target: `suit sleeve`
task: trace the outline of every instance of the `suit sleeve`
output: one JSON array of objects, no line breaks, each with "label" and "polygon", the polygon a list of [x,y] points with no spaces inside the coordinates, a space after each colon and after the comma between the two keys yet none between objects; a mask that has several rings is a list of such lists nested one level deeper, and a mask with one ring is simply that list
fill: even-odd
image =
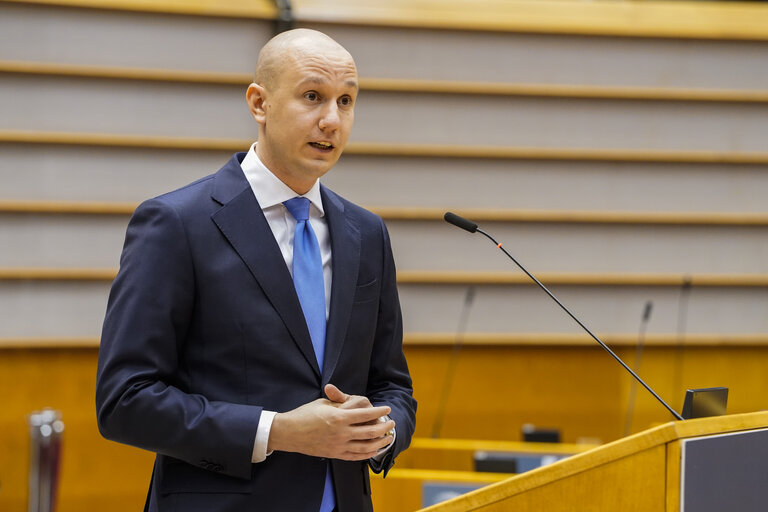
[{"label": "suit sleeve", "polygon": [[177,211],[157,198],[142,204],[129,222],[119,271],[111,290],[102,334],[97,376],[96,401],[99,430],[106,438],[170,456],[207,469],[242,478],[250,478],[252,448],[261,411],[260,407],[208,400],[203,396],[185,392],[181,384],[184,370],[180,358],[193,313],[195,293],[194,267],[183,222]]},{"label": "suit sleeve", "polygon": [[374,405],[387,405],[391,407],[390,417],[395,421],[397,434],[394,445],[379,463],[372,462],[372,469],[377,472],[384,470],[385,474],[392,466],[397,455],[408,447],[415,428],[416,401],[413,397],[412,383],[402,347],[403,328],[401,312],[396,283],[396,271],[389,236],[383,221],[380,221],[383,243],[383,264],[381,293],[377,323],[376,335],[369,373],[367,396]]}]

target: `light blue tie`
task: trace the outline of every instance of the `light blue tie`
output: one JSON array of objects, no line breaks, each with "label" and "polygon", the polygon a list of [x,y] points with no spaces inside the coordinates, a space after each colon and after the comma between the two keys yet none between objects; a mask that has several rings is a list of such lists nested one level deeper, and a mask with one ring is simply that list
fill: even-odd
[{"label": "light blue tie", "polygon": [[[293,249],[293,262],[292,267],[294,284],[309,331],[319,368],[323,370],[326,330],[326,317],[325,294],[322,261],[319,244],[309,221],[309,200],[304,197],[296,197],[283,203],[296,220]],[[330,463],[327,468],[322,501],[319,512],[331,512],[335,506],[335,498]]]}]

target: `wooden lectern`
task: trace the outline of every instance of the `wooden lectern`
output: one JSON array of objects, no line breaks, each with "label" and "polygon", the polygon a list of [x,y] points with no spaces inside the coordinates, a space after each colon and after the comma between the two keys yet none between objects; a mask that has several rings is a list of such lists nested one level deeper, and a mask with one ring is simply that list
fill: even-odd
[{"label": "wooden lectern", "polygon": [[494,511],[534,512],[585,511],[699,512],[722,511],[752,512],[768,510],[768,412],[753,413],[671,422],[596,448],[550,465],[521,474],[445,502],[423,509],[423,512]]}]

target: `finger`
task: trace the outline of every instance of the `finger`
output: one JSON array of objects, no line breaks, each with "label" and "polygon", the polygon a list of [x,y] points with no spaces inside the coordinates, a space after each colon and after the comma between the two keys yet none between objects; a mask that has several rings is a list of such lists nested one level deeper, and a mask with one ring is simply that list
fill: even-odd
[{"label": "finger", "polygon": [[372,405],[367,397],[356,395],[352,395],[347,397],[349,398],[339,407],[343,409],[368,408],[372,407]]},{"label": "finger", "polygon": [[351,461],[362,461],[370,459],[378,454],[375,450],[374,452],[360,453],[350,452],[346,452],[337,457],[342,460]]},{"label": "finger", "polygon": [[388,421],[386,422],[378,422],[374,425],[355,426],[350,432],[349,439],[357,441],[376,440],[381,439],[387,436],[387,433],[395,427],[394,421]]},{"label": "finger", "polygon": [[349,425],[356,425],[365,423],[374,420],[378,420],[379,417],[387,415],[391,412],[391,408],[388,406],[379,406],[375,407],[350,409],[343,409],[339,410],[339,413],[344,415],[344,422]]},{"label": "finger", "polygon": [[368,454],[373,453],[374,455],[391,444],[392,437],[384,437],[378,439],[367,441],[354,441],[347,444],[346,451],[350,453]]},{"label": "finger", "polygon": [[360,426],[377,425],[381,423],[381,421],[378,417],[377,419],[354,425],[356,426]]},{"label": "finger", "polygon": [[343,403],[347,401],[350,397],[350,395],[345,394],[334,385],[329,383],[325,386],[324,390],[328,399],[334,402],[339,403]]}]

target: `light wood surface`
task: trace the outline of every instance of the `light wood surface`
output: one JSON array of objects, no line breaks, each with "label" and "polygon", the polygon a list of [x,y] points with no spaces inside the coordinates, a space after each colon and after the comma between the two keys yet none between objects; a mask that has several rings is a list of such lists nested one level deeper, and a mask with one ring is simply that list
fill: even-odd
[{"label": "light wood surface", "polygon": [[215,1],[201,0],[11,0],[11,3],[27,4],[47,6],[60,6],[118,10],[142,12],[152,12],[204,16],[247,17],[261,19],[274,19],[277,15],[277,10],[273,2],[269,0],[219,0]]},{"label": "light wood surface", "polygon": [[587,2],[568,0],[492,0],[478,3],[471,0],[440,1],[436,0],[402,0],[374,3],[351,0],[294,0],[294,13],[300,21],[320,21],[391,26],[424,27],[451,29],[622,36],[631,37],[655,37],[760,40],[768,39],[768,11],[761,5],[743,3],[657,2],[619,2],[607,0]]},{"label": "light wood surface", "polygon": [[595,444],[538,443],[464,439],[426,438],[421,437],[413,439],[409,448],[397,458],[397,468],[430,469],[464,471],[474,471],[474,456],[477,451],[496,452],[511,452],[519,454],[544,454],[571,455],[593,449]]},{"label": "light wood surface", "polygon": [[[706,212],[607,211],[558,210],[489,209],[482,208],[456,208],[455,213],[477,222],[544,223],[640,225],[745,226],[768,226],[768,213]],[[446,210],[442,208],[384,207],[371,206],[370,209],[387,220],[419,220],[442,221]]]},{"label": "light wood surface", "polygon": [[523,512],[538,510],[545,504],[550,512],[572,510],[577,503],[586,510],[604,510],[641,511],[666,510],[667,498],[667,444],[685,438],[742,431],[768,426],[768,411],[745,414],[668,423],[605,445],[545,467],[539,468],[444,503],[423,509],[430,512],[489,511],[514,510]]},{"label": "light wood surface", "polygon": [[0,213],[56,214],[69,215],[73,214],[92,215],[131,215],[139,203],[132,202],[82,201],[38,201],[16,200],[0,200]]},{"label": "light wood surface", "polygon": [[[755,103],[768,103],[768,90],[738,90],[695,88],[606,86],[555,84],[478,82],[466,81],[449,81],[360,77],[359,82],[361,90],[367,91],[464,95],[618,100],[696,102]],[[51,62],[17,61],[0,60],[0,73],[9,73],[103,79],[128,80],[240,86],[245,87],[253,80],[253,75],[246,73],[207,72],[202,71],[100,66]]]},{"label": "light wood surface", "polygon": [[[414,440],[414,451],[460,451],[474,447],[515,447],[523,423],[560,428],[565,441],[572,443],[582,436],[610,441],[621,436],[629,381],[618,366],[598,348],[591,346],[518,347],[464,346],[456,371],[443,428],[444,440]],[[21,348],[23,339],[12,343],[0,343],[0,389],[12,390],[0,412],[0,451],[7,462],[1,466],[0,511],[22,512],[25,498],[24,479],[27,456],[27,436],[23,416],[33,410],[48,406],[62,410],[66,426],[60,512],[87,510],[129,511],[141,509],[151,468],[151,454],[105,441],[97,434],[93,404],[97,340],[88,338],[63,340],[39,339],[34,347]],[[731,388],[730,412],[764,409],[768,386],[764,370],[768,362],[768,345],[758,346],[713,346],[685,347],[680,379],[683,385],[694,387],[725,385]],[[424,437],[431,432],[438,397],[444,386],[443,377],[452,346],[405,346],[418,401],[417,436]],[[676,347],[647,347],[644,355],[642,375],[679,411],[683,394],[674,384]],[[668,418],[667,414],[650,398],[639,393],[633,432]],[[692,422],[679,432],[698,435],[707,430]],[[634,347],[616,347],[619,355],[631,363]],[[499,444],[465,439],[496,439]],[[413,488],[419,488],[419,479],[410,479]],[[381,510],[412,510],[386,507]]]},{"label": "light wood surface", "polygon": [[[463,335],[461,341],[463,346],[493,347],[495,346],[520,347],[594,346],[594,341],[586,333],[486,333],[470,332]],[[747,347],[768,345],[768,333],[687,333],[683,336],[673,333],[646,333],[644,346],[667,347]],[[406,332],[403,343],[408,346],[437,347],[451,346],[456,343],[456,333],[422,332]],[[602,340],[612,346],[633,347],[637,345],[638,333],[597,333]]]},{"label": "light wood surface", "polygon": [[[676,287],[687,285],[698,287],[761,287],[768,286],[768,274],[684,274],[662,273],[622,273],[538,272],[537,277],[544,285],[561,286],[631,286]],[[524,274],[516,272],[454,271],[404,271],[398,271],[397,280],[398,284],[438,285],[472,285],[503,286],[534,285],[533,281]],[[0,280],[82,281],[112,281],[117,273],[117,268],[84,268],[0,267]]]},{"label": "light wood surface", "polygon": [[[539,347],[593,347],[595,342],[585,333],[537,333],[465,333],[462,338],[462,345],[468,347],[506,347],[510,348]],[[647,333],[644,342],[645,347],[670,348],[731,348],[768,347],[768,333],[687,333],[683,336],[672,333]],[[50,348],[64,349],[81,348],[99,348],[99,339],[95,337],[27,337],[25,338],[0,338],[0,348],[27,348],[31,349]],[[403,344],[407,347],[416,347],[441,349],[452,347],[456,341],[456,333],[429,333],[405,332]],[[636,347],[638,339],[637,333],[597,333],[602,340],[612,346],[618,346],[630,349]]]},{"label": "light wood surface", "polygon": [[409,511],[421,508],[423,499],[422,490],[425,483],[436,484],[467,484],[475,486],[481,486],[504,480],[513,475],[501,473],[479,473],[471,471],[453,471],[422,469],[408,469],[394,468],[388,473],[387,478],[371,473],[371,486],[374,511]]},{"label": "light wood surface", "polygon": [[[543,210],[462,208],[456,209],[456,213],[478,222],[543,223],[587,224],[715,226],[750,226],[761,227],[768,226],[768,213],[714,212],[645,212],[621,211]],[[138,204],[131,202],[4,200],[0,199],[0,213],[64,214],[107,215],[131,215]],[[388,221],[431,221],[442,222],[445,209],[424,207],[386,207],[370,206],[367,208]]]},{"label": "light wood surface", "polygon": [[[346,154],[373,156],[404,156],[438,158],[499,159],[532,160],[634,162],[764,165],[768,163],[768,152],[684,151],[617,149],[509,147],[493,146],[467,146],[427,144],[408,144],[352,142],[345,149]],[[0,143],[44,144],[109,147],[144,148],[231,152],[246,150],[254,142],[247,139],[229,139],[153,136],[122,134],[88,133],[6,130],[0,130]]]},{"label": "light wood surface", "polygon": [[[631,37],[654,37],[738,40],[768,40],[768,12],[762,5],[745,3],[691,2],[621,2],[606,0],[583,2],[568,0],[488,0],[479,3],[468,0],[393,0],[374,2],[360,2],[356,0],[292,0],[293,15],[301,22],[319,22],[402,27],[563,34],[605,35]],[[229,0],[214,2],[198,0],[16,0],[16,3],[175,13],[193,15],[250,17],[262,19],[275,17],[275,7],[268,1]]]},{"label": "light wood surface", "polygon": [[680,507],[680,491],[681,465],[679,461],[681,460],[681,440],[675,440],[667,444],[666,489],[667,487],[666,504],[666,512],[678,512]]},{"label": "light wood surface", "polygon": [[153,455],[148,452],[106,441],[99,434],[96,426],[94,400],[96,351],[91,348],[81,349],[1,349],[0,354],[0,389],[4,390],[3,406],[0,410],[0,452],[3,462],[0,466],[0,509],[4,512],[22,512],[26,510],[28,454],[28,438],[25,415],[45,407],[50,407],[62,411],[65,426],[58,512],[75,512],[105,510],[120,512],[141,510],[150,476]]},{"label": "light wood surface", "polygon": [[[667,286],[678,287],[684,285],[703,287],[759,287],[768,286],[768,275],[760,274],[683,274],[661,273],[625,273],[549,272],[538,272],[536,276],[544,285],[575,286]],[[490,285],[536,285],[529,277],[519,272],[449,271],[398,271],[398,284],[433,284]]]},{"label": "light wood surface", "polygon": [[[611,441],[624,436],[632,377],[596,344],[591,342],[581,345],[462,346],[449,381],[446,376],[453,351],[453,346],[422,346],[406,345],[405,352],[413,378],[415,394],[419,404],[416,436],[424,437],[431,435],[437,417],[440,398],[448,385],[441,435],[446,438],[487,439],[520,441],[522,424],[531,423],[542,428],[559,428],[563,442],[574,443],[583,439]],[[764,369],[768,361],[768,346],[764,343],[760,345],[645,345],[640,368],[636,367],[635,347],[611,345],[612,349],[668,402],[675,410],[681,411],[685,389],[724,386],[729,388],[729,413],[740,413],[768,408],[768,381]],[[637,385],[630,432],[637,432],[652,424],[669,420],[672,416],[648,393]]]}]

